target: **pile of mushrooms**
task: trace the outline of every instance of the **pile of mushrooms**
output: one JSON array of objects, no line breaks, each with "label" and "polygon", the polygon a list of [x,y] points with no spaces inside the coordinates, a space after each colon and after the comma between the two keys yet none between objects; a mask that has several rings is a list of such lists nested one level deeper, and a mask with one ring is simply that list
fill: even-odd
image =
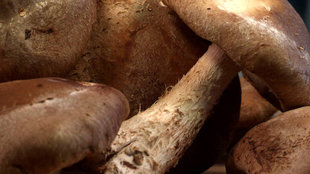
[{"label": "pile of mushrooms", "polygon": [[[309,34],[302,20],[287,0],[195,0],[148,0],[141,4],[134,1],[124,5],[125,9],[136,3],[150,12],[159,9],[165,11],[167,15],[177,15],[197,36],[205,40],[198,44],[206,49],[205,41],[212,42],[207,50],[187,73],[169,90],[152,105],[127,120],[130,108],[124,84],[121,90],[102,84],[100,80],[91,83],[83,78],[72,78],[72,73],[86,62],[90,72],[93,65],[100,70],[100,64],[95,64],[103,58],[93,58],[103,50],[98,51],[100,40],[92,43],[91,37],[100,36],[109,36],[109,41],[113,42],[113,38],[109,34],[91,33],[92,29],[88,27],[94,24],[94,31],[103,25],[99,17],[95,25],[96,14],[104,15],[102,9],[111,2],[79,0],[81,5],[73,1],[49,0],[34,4],[39,10],[29,14],[19,6],[32,3],[31,1],[11,2],[5,0],[0,3],[0,80],[4,82],[0,84],[0,174],[42,174],[67,173],[72,169],[89,173],[160,173],[201,172],[212,165],[221,157],[227,158],[227,173],[310,173],[308,138],[310,94],[310,39]],[[246,91],[240,88],[238,74],[242,70],[245,76],[266,100],[262,101],[261,110],[248,109]],[[72,22],[72,30],[64,26],[66,34],[62,33],[61,26],[67,15],[71,20],[78,19],[78,28]],[[33,17],[39,12],[55,13],[56,19],[44,16],[36,25]],[[68,38],[67,42],[62,39],[57,47],[48,46],[48,42],[57,43],[57,38]],[[71,14],[61,14],[56,9],[68,10],[73,9]],[[247,133],[236,135],[241,124]],[[43,45],[35,45],[30,38],[43,41]],[[150,24],[140,24],[138,31],[145,30]],[[241,122],[254,116],[255,120],[248,123]],[[56,78],[52,76],[66,77],[77,81]],[[278,109],[283,113],[271,118]],[[141,16],[130,18],[136,23]],[[88,75],[98,76],[103,70]],[[13,48],[22,47],[21,51],[15,52]],[[56,26],[50,26],[54,20],[58,21]],[[155,20],[162,20],[166,15],[160,16]],[[249,99],[258,102],[257,96]],[[199,55],[195,51],[187,55]],[[108,12],[113,12],[113,4]],[[153,47],[152,43],[144,46]],[[110,30],[119,34],[118,30]],[[152,47],[151,52],[157,52]],[[83,55],[83,50],[89,53]],[[78,60],[79,56],[85,59]],[[71,169],[60,170],[67,167]]]}]

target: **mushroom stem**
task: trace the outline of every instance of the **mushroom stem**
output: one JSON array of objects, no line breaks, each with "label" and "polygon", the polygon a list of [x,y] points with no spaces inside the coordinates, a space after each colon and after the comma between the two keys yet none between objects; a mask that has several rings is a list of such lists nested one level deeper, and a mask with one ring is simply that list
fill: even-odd
[{"label": "mushroom stem", "polygon": [[239,69],[224,53],[219,47],[213,44],[209,49],[199,60],[196,64],[171,90],[167,95],[163,97],[145,111],[122,123],[121,128],[117,136],[112,145],[112,152],[115,153],[105,165],[101,167],[100,172],[111,173],[163,173],[167,171],[178,162],[184,152],[190,145],[207,118],[210,114],[210,112],[231,80],[237,75]]}]

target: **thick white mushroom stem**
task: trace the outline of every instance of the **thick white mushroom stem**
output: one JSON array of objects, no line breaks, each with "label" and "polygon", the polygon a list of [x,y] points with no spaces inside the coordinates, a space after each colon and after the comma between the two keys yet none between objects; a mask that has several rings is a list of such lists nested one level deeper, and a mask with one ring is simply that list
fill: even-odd
[{"label": "thick white mushroom stem", "polygon": [[163,173],[169,170],[172,166],[176,165],[179,159],[195,137],[201,127],[210,114],[213,107],[217,102],[225,88],[237,74],[239,69],[224,53],[219,47],[213,44],[206,53],[202,56],[194,67],[172,88],[170,92],[155,103],[152,107],[124,122],[117,136],[112,145],[112,151],[116,153],[112,157],[101,169],[101,173],[122,173],[126,174],[133,173]]}]

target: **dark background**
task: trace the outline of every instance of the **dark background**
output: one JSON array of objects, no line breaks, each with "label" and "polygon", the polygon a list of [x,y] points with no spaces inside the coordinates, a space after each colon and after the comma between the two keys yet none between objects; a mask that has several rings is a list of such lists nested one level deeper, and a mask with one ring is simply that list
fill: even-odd
[{"label": "dark background", "polygon": [[304,20],[306,25],[307,25],[309,31],[310,25],[310,1],[306,0],[289,0],[289,1],[296,10]]}]

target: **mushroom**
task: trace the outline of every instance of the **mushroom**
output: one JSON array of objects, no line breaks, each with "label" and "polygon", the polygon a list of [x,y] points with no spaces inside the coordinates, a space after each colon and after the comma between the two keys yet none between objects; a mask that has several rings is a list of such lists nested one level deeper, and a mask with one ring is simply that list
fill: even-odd
[{"label": "mushroom", "polygon": [[220,48],[215,45],[211,45],[206,53],[201,57],[193,68],[173,87],[169,93],[160,99],[148,109],[123,122],[120,130],[111,147],[111,153],[107,159],[107,163],[99,167],[99,172],[112,173],[164,173],[177,164],[178,160],[189,146],[195,137],[205,121],[209,117],[213,107],[217,102],[225,88],[238,73],[239,69],[231,60],[227,58]]},{"label": "mushroom", "polygon": [[[310,97],[304,94],[309,92],[309,47],[309,34],[301,19],[287,1],[283,0],[268,1],[264,0],[247,1],[243,0],[218,1],[212,0],[200,0],[193,2],[189,0],[167,0],[163,2],[174,10],[197,35],[216,44],[237,64],[260,77],[270,86],[279,101],[281,109],[285,110],[309,104]],[[115,153],[102,169],[108,173],[118,172],[123,173],[137,173],[142,172],[163,173],[176,164],[184,150],[189,145],[203,121],[207,117],[194,117],[200,114],[197,104],[190,103],[188,98],[202,98],[202,95],[197,95],[197,89],[185,87],[193,87],[198,82],[202,85],[209,85],[210,89],[206,89],[205,94],[209,95],[209,99],[205,101],[208,105],[201,110],[208,114],[222,89],[213,90],[214,78],[224,86],[229,82],[224,83],[219,77],[226,79],[236,72],[225,67],[225,72],[216,71],[211,73],[206,65],[203,70],[209,74],[204,77],[199,73],[191,75],[196,68],[192,69],[173,89],[168,95],[162,98],[149,109],[135,116],[123,124],[117,137],[112,145],[112,149]],[[227,59],[222,61],[220,66],[225,65],[234,66]],[[219,59],[211,56],[210,61],[219,61]],[[200,83],[201,78],[209,81],[204,84]],[[187,84],[185,83],[186,79],[193,79]],[[289,93],[297,88],[299,92]],[[187,90],[182,90],[182,85]],[[199,62],[205,60],[205,56]],[[178,121],[180,116],[182,121]],[[178,104],[181,100],[182,105]]]},{"label": "mushroom", "polygon": [[95,21],[96,13],[96,0],[34,0],[0,0],[0,82],[19,79],[33,78],[51,76],[62,76],[72,69],[78,59],[82,54],[82,52],[86,45],[91,33],[92,25]]},{"label": "mushroom", "polygon": [[[168,0],[164,2],[175,11],[193,31],[201,37],[215,43],[208,51],[189,72],[173,89],[150,108],[127,121],[123,124],[117,137],[112,146],[112,153],[107,157],[108,162],[100,170],[109,173],[145,173],[149,172],[156,173],[162,173],[167,171],[175,165],[186,149],[189,146],[226,87],[240,69],[231,60],[224,56],[225,53],[239,65],[260,77],[270,86],[280,103],[281,109],[285,110],[309,104],[309,92],[309,72],[308,68],[309,64],[309,35],[299,16],[285,0],[276,0],[272,1],[260,0],[247,1],[243,0],[218,1],[212,0],[198,0],[194,2],[187,0]],[[289,93],[297,88],[297,93]]]},{"label": "mushroom", "polygon": [[227,163],[227,174],[234,174],[246,173],[251,174],[258,173],[273,174],[291,174],[295,173],[302,174],[306,174],[310,173],[309,163],[310,163],[309,143],[310,119],[310,107],[308,106],[285,112],[274,118],[255,127],[249,131],[233,149],[230,153]]},{"label": "mushroom", "polygon": [[95,153],[106,151],[115,137],[122,121],[129,115],[129,106],[128,102],[122,93],[110,87],[103,85],[88,83],[80,83],[58,78],[44,78],[28,80],[0,83],[0,173],[5,174],[22,174],[26,173],[39,174],[49,174],[75,163]]},{"label": "mushroom", "polygon": [[285,0],[254,0],[250,1],[246,0],[225,0],[221,1],[215,0],[197,0],[194,2],[190,0],[164,0],[164,3],[174,10],[185,23],[198,35],[203,38],[219,45],[231,59],[243,68],[253,73],[264,80],[270,87],[279,101],[282,110],[287,110],[310,104],[310,95],[304,95],[310,93],[310,82],[309,78],[310,70],[310,58],[309,53],[310,41],[309,34],[301,18],[289,3]]}]

